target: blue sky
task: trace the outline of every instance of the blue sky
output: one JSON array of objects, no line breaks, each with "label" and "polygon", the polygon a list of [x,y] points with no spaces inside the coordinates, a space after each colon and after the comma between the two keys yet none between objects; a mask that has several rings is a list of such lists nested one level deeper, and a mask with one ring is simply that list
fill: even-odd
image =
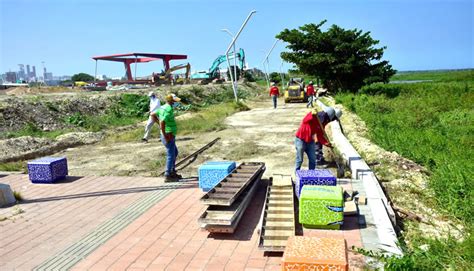
[{"label": "blue sky", "polygon": [[[275,35],[285,28],[291,29],[309,23],[317,23],[327,18],[326,28],[333,24],[350,29],[358,28],[364,31],[370,31],[373,38],[379,40],[381,46],[387,46],[384,57],[398,70],[417,70],[474,68],[473,1],[465,0],[372,1],[366,0],[294,1],[249,1],[208,1],[202,0],[174,1],[74,0],[0,0],[0,74],[9,70],[18,70],[18,63],[35,65],[38,73],[44,60],[47,69],[57,75],[69,75],[80,72],[94,73],[95,65],[92,56],[132,52],[145,52],[187,54],[193,70],[207,70],[215,58],[224,53],[230,41],[230,37],[219,29],[226,28],[235,33],[251,10],[258,10],[240,36],[237,46],[245,49],[248,64],[252,67],[259,67],[266,53],[273,44]],[[123,66],[118,63],[100,61],[98,73],[113,76],[123,76]],[[145,75],[163,69],[160,61],[138,65],[137,75]],[[270,70],[278,70],[281,62],[278,54],[285,49],[284,44],[279,43],[270,57]],[[286,64],[285,69],[292,65]],[[181,63],[176,61],[172,65]]]}]

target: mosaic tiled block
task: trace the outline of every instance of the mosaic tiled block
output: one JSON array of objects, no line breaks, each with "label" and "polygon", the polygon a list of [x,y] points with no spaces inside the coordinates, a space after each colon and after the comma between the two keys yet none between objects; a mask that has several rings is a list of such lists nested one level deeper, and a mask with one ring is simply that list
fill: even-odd
[{"label": "mosaic tiled block", "polygon": [[309,228],[339,229],[343,222],[343,191],[341,186],[321,186],[305,185],[302,190],[299,205],[299,221],[304,227]]},{"label": "mosaic tiled block", "polygon": [[213,188],[217,184],[222,180],[231,172],[235,169],[236,165],[235,161],[209,161],[200,166],[198,171],[199,181],[199,187],[205,192],[207,192]]},{"label": "mosaic tiled block", "polygon": [[31,182],[36,183],[52,183],[58,180],[65,178],[68,174],[67,161],[65,157],[44,157],[39,159],[28,162],[28,172]]},{"label": "mosaic tiled block", "polygon": [[326,169],[317,169],[313,170],[296,170],[296,177],[295,192],[298,198],[300,197],[302,187],[305,185],[320,185],[335,186],[337,183],[337,178],[332,174],[330,170]]},{"label": "mosaic tiled block", "polygon": [[344,271],[348,270],[348,260],[345,240],[341,238],[322,238],[312,237],[294,236],[289,238],[285,250],[282,260],[282,270],[290,270],[294,271],[299,270],[326,271]]}]

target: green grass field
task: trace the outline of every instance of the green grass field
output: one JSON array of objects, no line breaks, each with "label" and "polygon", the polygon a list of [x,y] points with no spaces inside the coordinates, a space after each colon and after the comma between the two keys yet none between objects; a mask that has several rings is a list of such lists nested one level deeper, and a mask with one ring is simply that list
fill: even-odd
[{"label": "green grass field", "polygon": [[422,253],[416,249],[409,252],[407,257],[415,257],[412,267],[430,268],[434,270],[452,267],[456,270],[472,267],[473,259],[467,251],[458,248],[474,250],[471,234],[474,220],[474,183],[472,179],[474,175],[474,72],[469,71],[431,72],[410,73],[394,76],[397,80],[434,80],[430,82],[403,84],[377,84],[362,88],[358,94],[343,93],[336,95],[336,102],[341,103],[362,118],[368,127],[371,140],[388,151],[394,151],[428,168],[430,175],[430,187],[435,192],[437,203],[436,208],[447,215],[462,220],[467,230],[463,241],[449,240],[430,240],[422,237],[416,240],[409,240],[414,244],[430,243],[430,251]]}]

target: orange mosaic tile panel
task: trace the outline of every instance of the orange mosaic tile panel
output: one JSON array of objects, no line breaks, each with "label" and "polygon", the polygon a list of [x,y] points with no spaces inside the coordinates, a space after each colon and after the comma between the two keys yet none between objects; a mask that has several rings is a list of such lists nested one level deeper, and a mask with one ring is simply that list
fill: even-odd
[{"label": "orange mosaic tile panel", "polygon": [[345,240],[341,238],[325,238],[309,237],[295,236],[289,238],[282,260],[282,270],[303,271],[303,270],[320,271],[348,271],[348,263],[346,245]]}]

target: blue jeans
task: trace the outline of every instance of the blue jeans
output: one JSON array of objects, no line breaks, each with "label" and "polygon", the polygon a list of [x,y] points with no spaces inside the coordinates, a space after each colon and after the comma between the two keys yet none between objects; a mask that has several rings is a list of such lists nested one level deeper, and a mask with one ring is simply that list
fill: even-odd
[{"label": "blue jeans", "polygon": [[323,151],[323,147],[321,143],[317,142],[315,144],[315,150],[316,160],[318,163],[323,161],[324,160]]},{"label": "blue jeans", "polygon": [[309,106],[313,107],[313,101],[315,100],[315,96],[314,95],[310,95],[308,98],[308,102],[306,107],[308,108]]},{"label": "blue jeans", "polygon": [[178,155],[178,151],[177,147],[175,143],[175,138],[167,142],[165,138],[162,134],[160,134],[161,140],[166,149],[167,153],[166,164],[165,176],[170,176],[171,173],[176,171],[175,168],[176,158]]},{"label": "blue jeans", "polygon": [[300,139],[296,137],[295,139],[296,155],[296,161],[295,170],[299,170],[300,169],[303,162],[303,157],[305,152],[306,153],[308,157],[309,163],[309,168],[310,170],[315,169],[316,165],[315,143],[314,141],[307,143]]},{"label": "blue jeans", "polygon": [[276,95],[272,95],[273,104],[274,108],[277,108],[277,100],[278,96]]}]

